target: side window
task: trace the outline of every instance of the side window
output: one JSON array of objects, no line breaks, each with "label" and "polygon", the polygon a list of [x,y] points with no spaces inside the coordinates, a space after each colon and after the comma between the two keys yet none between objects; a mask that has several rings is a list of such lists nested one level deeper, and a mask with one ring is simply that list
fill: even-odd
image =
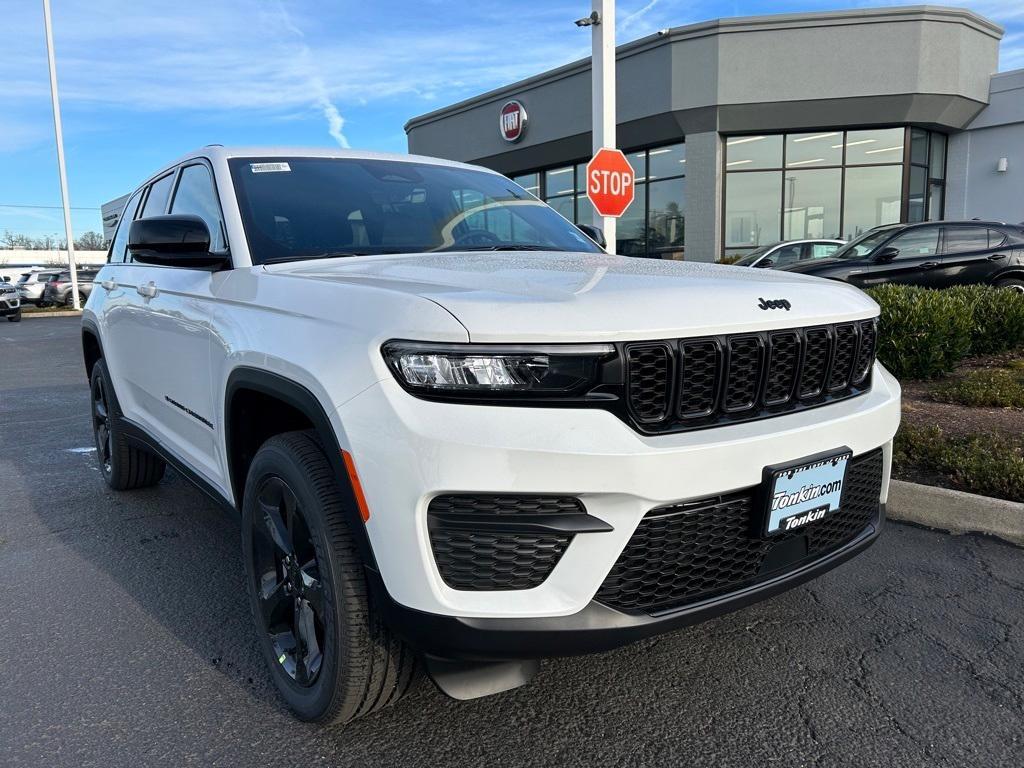
[{"label": "side window", "polygon": [[183,167],[170,212],[176,214],[194,214],[203,219],[206,223],[210,233],[212,251],[219,251],[224,248],[222,218],[219,204],[215,192],[211,175],[207,167],[201,163]]},{"label": "side window", "polygon": [[792,264],[799,260],[802,249],[802,244],[793,244],[795,245],[783,246],[769,256],[772,261],[772,265],[776,267]]},{"label": "side window", "polygon": [[115,236],[112,242],[108,258],[108,263],[122,263],[126,261],[126,248],[130,224],[134,220],[141,194],[140,189],[128,201],[120,218]]},{"label": "side window", "polygon": [[944,252],[950,254],[984,250],[989,247],[989,230],[983,227],[961,226],[951,226],[945,228],[945,245]]},{"label": "side window", "polygon": [[840,246],[834,243],[812,243],[810,249],[810,259],[826,258],[831,256],[838,250]]},{"label": "side window", "polygon": [[920,227],[905,232],[887,243],[885,247],[896,247],[899,251],[897,259],[925,257],[935,255],[938,250],[938,243],[939,227]]},{"label": "side window", "polygon": [[1007,240],[1007,236],[1001,231],[989,229],[988,232],[989,237],[988,244],[988,248],[997,248],[1003,246]]},{"label": "side window", "polygon": [[169,198],[171,186],[173,179],[173,173],[170,173],[154,182],[150,187],[150,191],[143,208],[141,218],[165,214],[167,202]]}]

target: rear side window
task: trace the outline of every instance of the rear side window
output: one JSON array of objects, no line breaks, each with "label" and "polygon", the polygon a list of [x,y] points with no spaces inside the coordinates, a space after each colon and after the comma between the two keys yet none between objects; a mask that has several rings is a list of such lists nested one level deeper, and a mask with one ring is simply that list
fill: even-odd
[{"label": "rear side window", "polygon": [[[984,250],[989,247],[989,230],[983,227],[961,226],[946,227],[945,234],[945,252],[951,254]],[[994,232],[991,234],[999,234]]]},{"label": "rear side window", "polygon": [[141,189],[129,199],[121,216],[108,258],[108,263],[123,263],[128,260],[126,248],[130,224],[134,220],[141,194]]},{"label": "rear side window", "polygon": [[151,185],[149,194],[144,205],[142,213],[142,218],[164,214],[170,194],[173,177],[173,173],[160,178]]},{"label": "rear side window", "polygon": [[205,221],[209,229],[211,242],[210,249],[214,251],[224,250],[222,219],[220,208],[213,185],[213,180],[207,167],[201,163],[184,167],[181,173],[171,209],[171,214],[190,214],[197,215]]}]

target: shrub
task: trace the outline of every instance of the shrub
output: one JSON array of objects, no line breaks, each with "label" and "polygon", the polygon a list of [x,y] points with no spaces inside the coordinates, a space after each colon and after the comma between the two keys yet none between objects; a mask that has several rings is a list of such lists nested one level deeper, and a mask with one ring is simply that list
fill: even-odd
[{"label": "shrub", "polygon": [[950,288],[946,291],[963,301],[970,309],[972,317],[971,342],[971,353],[975,355],[991,354],[1015,348],[1024,344],[1024,293],[987,286],[977,285]]},{"label": "shrub", "polygon": [[881,320],[878,357],[894,375],[900,378],[933,378],[950,371],[970,353],[973,316],[968,301],[963,295],[949,291],[935,291],[912,286],[882,285],[867,291],[881,306]]},{"label": "shrub", "polygon": [[1024,293],[986,286],[960,286],[943,290],[931,290],[918,287],[891,284],[872,288],[867,291],[881,306],[881,331],[878,354],[883,363],[898,377],[928,379],[950,372],[968,355],[992,354],[1024,346]]},{"label": "shrub", "polygon": [[894,466],[897,471],[915,468],[937,472],[948,477],[953,485],[965,491],[1019,502],[1024,500],[1024,452],[1020,443],[999,435],[985,434],[962,438],[948,438],[939,427],[917,428],[906,426],[897,433],[893,456]]},{"label": "shrub", "polygon": [[976,407],[1024,407],[1024,372],[1015,366],[1013,370],[1003,369],[986,369],[970,371],[962,377],[943,382],[934,387],[931,393],[933,399],[938,401]]}]

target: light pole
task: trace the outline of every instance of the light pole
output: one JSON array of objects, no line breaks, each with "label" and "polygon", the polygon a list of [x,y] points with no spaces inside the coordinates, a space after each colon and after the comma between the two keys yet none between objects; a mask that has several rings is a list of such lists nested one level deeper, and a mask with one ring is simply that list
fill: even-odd
[{"label": "light pole", "polygon": [[53,43],[50,4],[49,0],[43,0],[44,22],[47,48],[52,104],[54,119],[57,154],[65,231],[68,253],[70,275],[72,287],[73,306],[75,310],[81,310],[74,251],[74,247],[65,164],[62,131],[62,125],[58,94],[56,68]]},{"label": "light pole", "polygon": [[[578,26],[591,28],[592,38],[592,149],[594,154],[603,147],[616,148],[616,65],[615,42],[615,0],[592,0],[592,14],[575,22]],[[609,252],[614,253],[616,246],[616,217],[602,217],[602,227]]]}]

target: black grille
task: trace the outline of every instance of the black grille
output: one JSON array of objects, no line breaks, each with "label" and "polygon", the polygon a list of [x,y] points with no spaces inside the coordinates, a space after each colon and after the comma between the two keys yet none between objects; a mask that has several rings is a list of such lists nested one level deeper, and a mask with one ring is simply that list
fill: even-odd
[{"label": "black grille", "polygon": [[854,324],[844,324],[835,326],[835,354],[833,360],[833,364],[829,379],[829,391],[842,389],[848,386],[851,376],[853,364],[857,356],[858,333],[857,328]]},{"label": "black grille", "polygon": [[757,399],[761,376],[763,346],[760,337],[746,337],[730,338],[728,342],[728,364],[726,372],[726,380],[724,410],[731,412],[746,410],[754,407]]},{"label": "black grille", "polygon": [[641,431],[656,433],[680,431],[777,415],[840,400],[867,391],[877,344],[876,320],[868,320],[835,325],[662,342],[625,345],[626,397],[630,416]]},{"label": "black grille", "polygon": [[548,577],[572,540],[572,534],[546,531],[514,530],[518,526],[543,516],[586,513],[582,503],[576,497],[450,494],[433,498],[428,507],[428,528],[434,556],[441,578],[452,588],[466,590],[505,590],[526,589],[538,586]]},{"label": "black grille", "polygon": [[719,380],[719,359],[720,351],[716,342],[711,340],[681,342],[681,374],[678,413],[683,418],[706,416],[713,412],[717,399]]},{"label": "black grille", "polygon": [[831,336],[828,328],[815,328],[807,330],[804,334],[805,344],[805,353],[801,368],[800,398],[814,398],[823,392],[832,349]]},{"label": "black grille", "polygon": [[853,383],[860,384],[869,374],[876,354],[877,340],[877,320],[868,320],[859,322],[861,337],[861,341],[858,351],[856,364],[854,368]]},{"label": "black grille", "polygon": [[764,393],[765,404],[770,406],[783,404],[789,400],[793,393],[799,371],[800,336],[795,332],[790,331],[770,334],[770,345],[768,370]]},{"label": "black grille", "polygon": [[655,344],[653,345],[630,345],[626,351],[628,366],[627,395],[629,404],[634,417],[641,423],[663,420],[669,411],[671,355],[667,345]]},{"label": "black grille", "polygon": [[882,478],[882,453],[880,449],[850,460],[840,510],[820,521],[766,540],[759,535],[763,512],[763,500],[757,487],[732,494],[653,509],[644,517],[597,593],[596,599],[608,606],[625,612],[646,613],[672,610],[697,601],[732,592],[807,563],[847,543],[877,521]]}]

